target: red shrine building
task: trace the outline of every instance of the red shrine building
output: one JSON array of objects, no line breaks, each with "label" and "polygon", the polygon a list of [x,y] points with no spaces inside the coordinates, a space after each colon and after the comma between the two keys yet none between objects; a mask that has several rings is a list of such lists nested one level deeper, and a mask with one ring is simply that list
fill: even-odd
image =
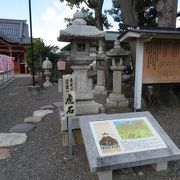
[{"label": "red shrine building", "polygon": [[14,64],[14,69],[15,73],[23,73],[27,74],[28,72],[27,62],[26,55],[26,46],[30,45],[30,39],[29,34],[28,25],[26,22],[26,20],[22,20],[4,19],[0,19],[0,54],[2,54],[7,55],[11,57],[15,57]]}]

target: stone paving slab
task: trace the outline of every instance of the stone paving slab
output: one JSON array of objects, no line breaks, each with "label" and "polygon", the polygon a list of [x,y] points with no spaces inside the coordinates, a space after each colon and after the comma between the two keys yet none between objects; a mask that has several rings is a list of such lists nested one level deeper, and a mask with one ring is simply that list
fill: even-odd
[{"label": "stone paving slab", "polygon": [[0,148],[0,160],[9,158],[11,155],[11,153],[9,149],[4,148]]},{"label": "stone paving slab", "polygon": [[38,110],[33,112],[33,116],[38,117],[42,117],[42,118],[51,113],[53,113],[53,110]]},{"label": "stone paving slab", "polygon": [[23,124],[19,124],[12,127],[9,131],[11,133],[27,133],[33,130],[35,127],[33,124],[27,123],[21,123]]},{"label": "stone paving slab", "polygon": [[51,105],[48,105],[40,107],[41,110],[51,110],[55,109],[55,106]]},{"label": "stone paving slab", "polygon": [[32,117],[28,117],[24,119],[24,122],[29,123],[38,123],[44,118],[40,117],[30,116]]},{"label": "stone paving slab", "polygon": [[18,145],[25,143],[27,139],[27,135],[23,133],[0,133],[0,147],[7,147],[11,146]]}]

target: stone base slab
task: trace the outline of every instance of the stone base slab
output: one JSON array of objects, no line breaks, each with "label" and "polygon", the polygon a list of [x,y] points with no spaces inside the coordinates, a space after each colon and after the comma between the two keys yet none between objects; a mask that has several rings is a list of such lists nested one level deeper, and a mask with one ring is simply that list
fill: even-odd
[{"label": "stone base slab", "polygon": [[94,90],[93,91],[93,95],[97,96],[100,95],[98,96],[103,95],[107,95],[107,91],[105,91],[105,87],[103,86],[95,86]]},{"label": "stone base slab", "polygon": [[102,105],[95,102],[96,101],[91,100],[89,101],[77,101],[76,104],[76,114],[77,116],[82,115],[98,114],[104,111],[104,109]]},{"label": "stone base slab", "polygon": [[[73,130],[72,133],[72,145],[82,145],[83,143],[83,141],[80,129],[75,129],[77,130]],[[63,147],[64,146],[68,146],[68,131],[64,131],[62,133],[61,131],[62,142]]]},{"label": "stone base slab", "polygon": [[129,106],[129,103],[127,99],[124,101],[113,101],[109,98],[107,98],[107,107],[113,107],[126,108]]},{"label": "stone base slab", "polygon": [[43,89],[39,86],[28,86],[28,95],[37,95],[41,93],[41,89]]},{"label": "stone base slab", "polygon": [[111,93],[109,96],[110,101],[115,102],[122,101],[122,102],[126,101],[126,99],[124,95],[122,94],[117,94]]},{"label": "stone base slab", "polygon": [[[61,111],[60,113],[61,115],[60,119],[61,123],[61,132],[66,131],[68,129],[67,124],[67,119],[64,115],[64,112]],[[70,128],[75,129],[80,129],[79,122],[79,118],[74,117],[73,119],[72,117],[72,121],[71,125],[72,127]]]},{"label": "stone base slab", "polygon": [[46,80],[43,84],[44,87],[48,87],[54,85],[48,80]]}]

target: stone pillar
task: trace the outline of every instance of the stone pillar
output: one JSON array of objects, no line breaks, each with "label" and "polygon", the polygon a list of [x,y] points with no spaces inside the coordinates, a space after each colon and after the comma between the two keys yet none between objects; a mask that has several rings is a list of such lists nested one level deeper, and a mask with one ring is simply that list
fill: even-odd
[{"label": "stone pillar", "polygon": [[122,93],[121,91],[122,83],[122,71],[124,70],[124,66],[122,64],[122,57],[120,57],[119,60],[115,60],[115,58],[112,59],[112,66],[110,68],[113,72],[113,91],[109,96],[109,98],[107,98],[107,106],[112,107],[120,107],[127,108],[129,104],[129,103],[125,97]]},{"label": "stone pillar", "polygon": [[93,94],[96,95],[107,95],[107,91],[105,91],[105,60],[104,62],[105,56],[101,55],[98,55],[96,60],[97,62],[97,67],[96,65],[97,73],[97,85],[95,86]]},{"label": "stone pillar", "polygon": [[93,100],[93,94],[90,88],[89,87],[89,80],[87,76],[87,72],[90,67],[89,65],[74,65],[71,67],[73,70],[73,74],[75,75],[76,79],[76,115],[83,115],[94,114],[98,114],[100,111],[102,107],[102,105],[97,103]]}]

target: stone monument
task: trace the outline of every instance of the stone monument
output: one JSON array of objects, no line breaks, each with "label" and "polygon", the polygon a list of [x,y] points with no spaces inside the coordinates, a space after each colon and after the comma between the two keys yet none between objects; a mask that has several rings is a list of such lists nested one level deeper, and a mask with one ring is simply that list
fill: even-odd
[{"label": "stone monument", "polygon": [[90,67],[89,65],[95,60],[95,57],[91,56],[90,55],[90,50],[91,44],[93,41],[97,41],[105,38],[105,32],[99,30],[94,26],[89,26],[85,20],[85,16],[84,13],[80,12],[76,12],[73,17],[73,24],[69,26],[64,30],[60,30],[60,36],[58,37],[58,41],[71,42],[71,54],[69,58],[69,62],[70,61],[72,65],[71,67],[76,78],[76,110],[77,114],[75,115],[81,115],[96,114],[100,113],[102,106],[101,104],[96,103],[93,99],[93,94],[91,89],[89,86],[89,80],[87,76],[87,72]]},{"label": "stone monument", "polygon": [[44,71],[44,75],[46,76],[46,80],[43,84],[44,87],[47,87],[52,85],[53,84],[49,81],[50,79],[51,72],[52,66],[51,60],[50,62],[47,56],[45,61],[43,61],[42,68]]},{"label": "stone monument", "polygon": [[125,50],[120,46],[120,43],[117,39],[114,44],[114,48],[107,52],[106,53],[107,56],[111,58],[112,62],[112,66],[110,68],[113,72],[113,91],[109,96],[109,98],[107,98],[107,106],[112,107],[118,107],[127,108],[129,104],[129,103],[125,97],[122,93],[121,91],[122,85],[122,71],[124,70],[125,66],[123,65],[123,61],[125,56],[128,56],[129,52]]}]

